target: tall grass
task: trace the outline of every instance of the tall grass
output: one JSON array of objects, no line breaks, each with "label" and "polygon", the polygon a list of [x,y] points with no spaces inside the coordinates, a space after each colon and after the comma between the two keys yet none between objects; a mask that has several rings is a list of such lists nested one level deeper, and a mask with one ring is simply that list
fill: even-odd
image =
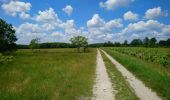
[{"label": "tall grass", "polygon": [[38,100],[73,100],[81,98],[89,98],[92,96],[92,92],[93,82],[95,75],[96,52],[96,50],[91,49],[90,52],[86,53],[77,53],[72,49],[45,49],[38,52],[34,53],[30,50],[19,50],[14,56],[14,61],[10,63],[2,65],[0,65],[0,99],[3,100]]},{"label": "tall grass", "polygon": [[158,93],[163,99],[168,100],[170,99],[170,78],[169,71],[167,71],[167,72],[156,64],[147,62],[137,58],[127,55],[123,54],[113,50],[110,48],[103,48],[104,50],[118,61],[122,64],[137,77],[143,81],[146,85]]}]

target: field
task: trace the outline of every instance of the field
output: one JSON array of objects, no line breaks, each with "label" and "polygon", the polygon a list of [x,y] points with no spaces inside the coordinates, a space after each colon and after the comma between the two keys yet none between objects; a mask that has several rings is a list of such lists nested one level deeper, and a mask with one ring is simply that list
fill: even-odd
[{"label": "field", "polygon": [[[163,55],[163,57],[167,57],[164,62],[166,62],[166,59],[168,59],[167,63],[169,63],[169,54],[170,49],[166,48],[134,48],[128,47],[124,48],[121,47],[117,48],[101,48],[104,50],[118,61],[123,65],[137,77],[141,80],[149,87],[153,90],[157,92],[163,99],[170,99],[170,78],[170,72],[169,65],[166,65],[166,66],[161,63],[157,62],[157,59],[161,59]],[[148,60],[144,59],[146,57],[145,52],[147,52],[151,55],[155,57],[158,57],[151,61],[149,57]],[[139,56],[142,52],[143,54],[141,57]],[[140,53],[139,51],[140,49]],[[156,52],[158,53],[155,53]]]},{"label": "field", "polygon": [[96,49],[90,49],[90,51],[86,53],[78,53],[73,49],[41,49],[41,50],[34,53],[30,50],[19,50],[13,55],[15,59],[11,62],[7,64],[0,65],[0,99],[3,100],[69,100],[67,99],[72,100],[83,98],[89,98],[92,96],[92,92],[93,82],[95,75],[96,53]]}]

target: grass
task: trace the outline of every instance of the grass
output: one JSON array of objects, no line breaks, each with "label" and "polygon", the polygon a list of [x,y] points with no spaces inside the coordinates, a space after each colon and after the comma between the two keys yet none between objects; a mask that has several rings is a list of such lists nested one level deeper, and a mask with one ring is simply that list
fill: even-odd
[{"label": "grass", "polygon": [[110,48],[103,48],[104,50],[118,61],[122,64],[137,77],[143,81],[146,85],[158,93],[158,95],[162,97],[163,99],[168,100],[170,99],[170,78],[169,71],[166,72],[165,69],[161,69],[164,68],[156,64],[147,62],[137,58],[127,55],[120,53],[115,51]]},{"label": "grass", "polygon": [[133,90],[128,83],[125,78],[125,77],[122,76],[122,75],[116,68],[112,63],[106,56],[103,52],[102,55],[107,71],[112,82],[112,85],[115,90],[116,90],[115,99],[118,100],[139,100],[139,99],[135,94]]},{"label": "grass", "polygon": [[21,50],[17,51],[14,55],[14,61],[8,64],[0,65],[0,99],[3,100],[69,100],[67,99],[72,100],[83,98],[91,99],[90,98],[92,95],[93,81],[95,77],[96,52],[96,50],[94,49],[90,49],[90,52],[86,53],[77,53],[76,54],[75,49],[45,49],[33,54],[31,50]]}]

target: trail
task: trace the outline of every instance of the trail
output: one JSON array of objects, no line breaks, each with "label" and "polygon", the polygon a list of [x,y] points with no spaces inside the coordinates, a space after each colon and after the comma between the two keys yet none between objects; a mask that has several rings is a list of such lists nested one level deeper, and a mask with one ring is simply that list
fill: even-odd
[{"label": "trail", "polygon": [[106,51],[101,50],[110,60],[115,66],[122,74],[125,78],[126,76],[126,79],[127,81],[134,90],[137,96],[142,100],[161,100],[161,98],[157,96],[155,92],[152,91],[152,90],[145,86],[143,82],[138,79],[130,72],[122,65],[118,62],[105,52]]},{"label": "trail", "polygon": [[93,88],[93,93],[94,95],[92,99],[95,100],[114,100],[113,90],[112,88],[112,84],[108,75],[106,71],[106,68],[104,64],[103,59],[99,50],[97,50],[97,60],[96,75],[96,79],[95,83],[96,82]]}]

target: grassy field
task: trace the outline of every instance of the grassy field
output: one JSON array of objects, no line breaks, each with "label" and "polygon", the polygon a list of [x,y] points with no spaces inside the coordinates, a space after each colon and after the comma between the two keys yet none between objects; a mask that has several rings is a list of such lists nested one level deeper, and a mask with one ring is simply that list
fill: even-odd
[{"label": "grassy field", "polygon": [[[130,71],[136,76],[143,81],[146,85],[150,87],[160,95],[163,99],[168,100],[170,99],[170,73],[169,69],[158,64],[151,62],[146,61],[138,58],[136,57],[121,53],[115,50],[113,49],[115,48],[101,48],[103,49],[109,54],[122,64]],[[169,49],[166,50],[169,51]]]},{"label": "grassy field", "polygon": [[133,90],[128,83],[125,78],[125,77],[122,76],[122,75],[116,68],[112,63],[106,56],[103,52],[102,55],[107,71],[112,82],[113,87],[116,91],[115,98],[117,100],[139,100],[139,99],[135,94]]},{"label": "grassy field", "polygon": [[90,98],[92,95],[93,81],[95,77],[96,52],[96,49],[90,49],[90,52],[84,53],[79,53],[75,52],[75,49],[45,49],[38,52],[34,53],[30,50],[18,50],[14,55],[14,60],[8,64],[6,64],[0,65],[0,100],[69,100],[67,99],[72,100],[86,98]]}]

